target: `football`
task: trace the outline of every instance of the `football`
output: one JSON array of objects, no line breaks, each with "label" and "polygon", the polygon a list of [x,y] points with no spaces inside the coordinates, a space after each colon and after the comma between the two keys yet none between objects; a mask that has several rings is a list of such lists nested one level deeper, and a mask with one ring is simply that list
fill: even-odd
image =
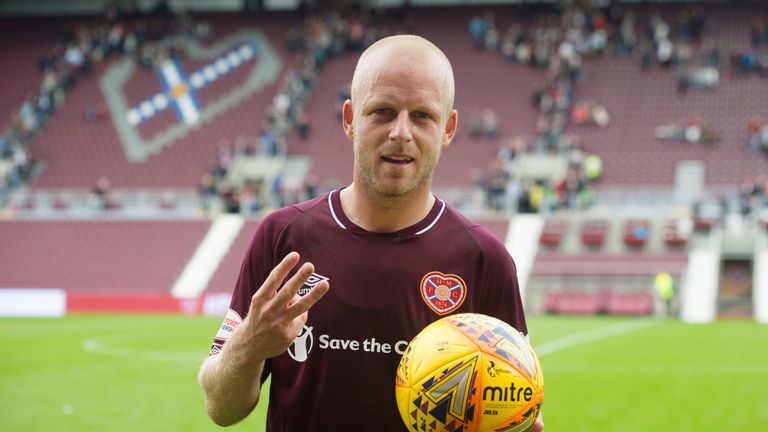
[{"label": "football", "polygon": [[466,313],[445,317],[429,325],[413,338],[405,350],[398,367],[395,386],[398,409],[407,428],[412,431],[451,431],[474,432],[494,431],[525,432],[531,430],[543,404],[544,386],[540,363],[527,339],[507,323],[487,315]]}]

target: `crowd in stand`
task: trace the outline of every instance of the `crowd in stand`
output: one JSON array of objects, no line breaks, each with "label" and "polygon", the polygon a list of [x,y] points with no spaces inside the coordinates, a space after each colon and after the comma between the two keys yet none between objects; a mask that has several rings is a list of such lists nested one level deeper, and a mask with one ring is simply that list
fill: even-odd
[{"label": "crowd in stand", "polygon": [[[471,18],[468,31],[477,48],[500,53],[508,63],[529,65],[542,71],[544,78],[531,98],[538,113],[534,137],[515,137],[502,141],[497,160],[491,162],[487,175],[477,181],[486,187],[488,208],[500,209],[517,207],[521,212],[590,205],[592,194],[590,185],[601,177],[602,163],[598,155],[583,154],[578,136],[567,131],[568,125],[589,125],[602,128],[610,126],[609,110],[597,101],[577,101],[576,88],[587,76],[582,67],[587,58],[609,55],[638,57],[642,69],[658,67],[675,69],[680,91],[715,88],[719,81],[719,70],[728,58],[730,67],[747,72],[768,72],[768,25],[757,16],[749,30],[752,46],[728,51],[715,40],[705,38],[706,15],[698,8],[684,9],[672,24],[657,14],[650,14],[646,25],[638,25],[635,14],[618,6],[588,9],[569,6],[556,16],[543,14],[529,25],[513,24],[506,30],[498,28],[492,12]],[[101,22],[75,25],[59,36],[51,52],[38,62],[41,78],[41,87],[26,98],[0,138],[0,208],[7,204],[7,192],[30,179],[36,157],[29,143],[65,99],[68,91],[90,72],[92,65],[114,55],[129,55],[148,68],[167,58],[185,56],[182,47],[161,43],[174,33],[204,38],[211,30],[207,24],[193,21],[190,17],[173,15],[163,7],[148,15],[123,14],[113,4]],[[298,58],[297,67],[285,73],[279,90],[267,110],[257,138],[239,140],[235,144],[223,143],[217,149],[215,165],[201,177],[199,188],[204,204],[219,195],[228,211],[239,211],[243,201],[250,210],[264,206],[254,184],[236,187],[224,181],[232,159],[240,155],[285,155],[289,135],[295,131],[302,140],[312,132],[305,106],[325,63],[350,51],[359,51],[386,34],[375,13],[357,8],[349,10],[306,9],[301,23],[287,31],[285,44]],[[513,170],[515,156],[525,153],[558,154],[568,160],[565,175],[549,180],[518,179]],[[663,137],[707,144],[718,142],[717,133],[700,121],[688,119],[661,127]],[[501,120],[493,110],[487,108],[470,116],[471,136],[496,141]],[[751,153],[768,148],[768,126],[756,121],[749,121],[745,148]],[[285,191],[279,178],[270,188],[281,204],[321,193],[313,178],[302,191]],[[102,106],[83,113],[86,119],[96,119],[105,114]],[[406,31],[412,31],[406,8],[395,12],[403,14]],[[346,99],[349,89],[342,89],[338,98]]]},{"label": "crowd in stand", "polygon": [[[646,23],[639,23],[634,13],[607,1],[608,7],[583,9],[569,5],[556,15],[542,15],[528,27],[515,22],[505,31],[497,27],[494,14],[490,12],[473,17],[469,22],[468,30],[476,48],[500,53],[507,63],[527,65],[542,70],[545,77],[534,93],[532,100],[539,113],[535,128],[536,136],[527,140],[517,137],[514,152],[504,143],[499,153],[502,164],[491,162],[487,177],[480,181],[486,192],[486,205],[493,209],[516,208],[520,211],[549,211],[557,208],[589,205],[593,197],[590,184],[598,179],[602,171],[602,162],[598,156],[582,153],[578,137],[566,130],[571,125],[593,125],[604,129],[611,122],[607,108],[595,101],[576,101],[576,88],[587,76],[583,69],[584,60],[598,56],[634,56],[639,59],[641,70],[657,67],[674,69],[679,91],[715,89],[719,83],[720,71],[729,55],[731,68],[741,71],[768,71],[768,54],[758,51],[768,45],[768,27],[761,18],[756,18],[750,30],[752,47],[728,51],[712,38],[705,38],[706,15],[702,9],[694,6],[682,9],[672,24],[657,13],[649,13]],[[516,177],[507,160],[522,152],[557,154],[568,160],[567,174],[548,180],[529,180]],[[658,138],[712,145],[720,141],[719,133],[696,117],[689,117],[657,127],[656,134]],[[768,147],[768,128],[754,121],[748,125],[747,148],[751,154]]]},{"label": "crowd in stand", "polygon": [[754,155],[762,151],[768,155],[768,122],[763,122],[757,119],[751,119],[747,125],[747,136],[745,140],[745,145],[749,155]]},{"label": "crowd in stand", "polygon": [[679,121],[672,121],[656,127],[655,135],[658,139],[699,144],[704,146],[708,146],[716,144],[722,139],[714,128],[702,122],[700,118],[696,116],[689,116]]},{"label": "crowd in stand", "polygon": [[498,116],[492,108],[484,108],[483,110],[471,113],[469,121],[469,129],[470,137],[474,139],[484,138],[489,141],[494,141],[498,134],[499,121]]},{"label": "crowd in stand", "polygon": [[[509,208],[522,212],[548,211],[565,207],[580,207],[590,204],[592,195],[590,184],[600,178],[602,163],[597,155],[583,155],[577,135],[565,132],[568,124],[593,125],[603,128],[608,126],[610,118],[607,108],[595,102],[575,102],[575,88],[585,77],[582,67],[584,57],[604,54],[608,50],[609,36],[608,28],[613,22],[614,28],[622,28],[615,44],[627,50],[634,46],[633,26],[624,25],[621,17],[606,14],[600,10],[583,12],[575,8],[568,8],[558,18],[543,15],[538,22],[527,29],[515,22],[502,36],[496,26],[494,14],[490,13],[472,18],[469,24],[469,32],[477,48],[500,52],[507,62],[526,65],[542,70],[545,78],[532,95],[532,102],[539,114],[535,126],[536,136],[527,140],[521,137],[513,137],[511,143],[503,144],[497,157],[502,163],[492,162],[488,175],[480,182],[486,192],[486,205],[495,211]],[[526,152],[561,155],[567,160],[567,170],[557,177],[545,180],[518,178],[512,169],[515,156]],[[584,163],[587,157],[590,162],[588,175]]]},{"label": "crowd in stand", "polygon": [[[238,146],[234,149],[218,150],[217,162],[210,173],[205,173],[201,179],[200,192],[205,211],[212,195],[221,195],[226,212],[251,214],[260,211],[262,207],[275,207],[313,197],[321,192],[314,176],[308,176],[300,190],[287,190],[280,175],[270,184],[268,198],[260,196],[261,185],[247,182],[243,185],[233,185],[226,178],[231,157],[257,154],[275,157],[286,154],[289,137],[294,131],[303,142],[311,132],[310,120],[305,110],[305,106],[326,63],[350,52],[362,50],[386,34],[380,23],[380,16],[369,11],[365,13],[359,7],[330,9],[322,8],[304,10],[302,23],[288,30],[285,42],[289,51],[298,57],[297,67],[286,72],[282,85],[264,114],[264,122],[259,133],[258,150],[254,151],[251,146]],[[340,102],[335,108],[340,116],[340,106],[348,97],[349,88],[339,91]],[[406,23],[410,22],[407,11],[399,9],[394,12],[401,14]],[[227,156],[221,157],[223,151]]]},{"label": "crowd in stand", "polygon": [[745,219],[749,220],[756,216],[768,226],[768,177],[763,176],[756,178],[745,178],[739,187],[738,200],[738,208],[739,212]]},{"label": "crowd in stand", "polygon": [[[93,65],[111,57],[127,55],[134,56],[138,63],[150,68],[166,58],[183,55],[179,47],[159,43],[172,34],[185,34],[197,37],[206,35],[210,28],[204,23],[194,22],[188,15],[173,15],[161,2],[158,8],[148,13],[139,14],[119,10],[115,4],[110,4],[104,17],[96,22],[77,22],[60,32],[49,52],[38,60],[37,64],[41,79],[40,87],[27,96],[5,129],[0,135],[0,208],[8,205],[10,191],[23,185],[30,180],[37,158],[31,145],[33,139],[65,101],[67,93],[81,80],[89,76]],[[88,107],[83,114],[85,119],[91,121],[107,115],[103,107]]]}]

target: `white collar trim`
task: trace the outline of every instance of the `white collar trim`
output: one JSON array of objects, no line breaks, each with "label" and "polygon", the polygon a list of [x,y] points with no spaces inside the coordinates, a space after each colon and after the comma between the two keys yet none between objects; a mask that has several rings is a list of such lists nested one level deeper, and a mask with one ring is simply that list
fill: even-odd
[{"label": "white collar trim", "polygon": [[334,190],[329,193],[328,198],[328,203],[330,210],[331,214],[337,225],[343,229],[347,229],[345,225],[340,221],[336,214],[334,210],[332,199],[332,195],[337,191],[335,190]]},{"label": "white collar trim", "polygon": [[414,234],[419,235],[420,235],[425,233],[433,227],[438,221],[441,217],[444,212],[446,205],[444,201],[440,199],[437,199],[441,202],[441,207],[438,213],[433,221],[426,227],[419,231]]},{"label": "white collar trim", "polygon": [[[427,226],[421,230],[415,233],[415,235],[421,235],[425,233],[435,226],[445,211],[446,205],[442,199],[438,199],[441,205],[440,209],[434,220]],[[348,228],[341,222],[336,213],[334,209],[332,198],[333,194],[337,192],[337,190],[332,190],[328,195],[328,203],[331,214],[334,220],[338,226],[345,230]]]}]

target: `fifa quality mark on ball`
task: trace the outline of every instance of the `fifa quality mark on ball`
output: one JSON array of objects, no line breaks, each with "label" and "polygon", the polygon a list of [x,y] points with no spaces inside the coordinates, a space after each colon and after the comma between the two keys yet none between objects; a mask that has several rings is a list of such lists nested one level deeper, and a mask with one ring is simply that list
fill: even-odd
[{"label": "fifa quality mark on ball", "polygon": [[443,318],[427,326],[413,339],[404,352],[398,367],[395,386],[398,409],[406,427],[413,431],[455,430],[460,427],[467,432],[482,432],[500,429],[516,432],[531,431],[543,403],[544,392],[543,377],[538,359],[525,338],[513,327],[495,318],[478,314],[458,314]]}]

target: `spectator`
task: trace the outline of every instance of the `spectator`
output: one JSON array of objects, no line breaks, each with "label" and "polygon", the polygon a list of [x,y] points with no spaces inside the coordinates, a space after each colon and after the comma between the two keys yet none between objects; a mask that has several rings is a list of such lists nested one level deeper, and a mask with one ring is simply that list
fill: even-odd
[{"label": "spectator", "polygon": [[110,180],[105,176],[98,178],[92,192],[98,209],[102,211],[110,210],[113,206],[113,203],[111,195],[111,185]]},{"label": "spectator", "polygon": [[492,160],[489,164],[485,180],[486,202],[487,208],[498,211],[502,210],[506,208],[506,189],[509,176],[500,160]]},{"label": "spectator", "polygon": [[470,20],[469,27],[469,31],[470,35],[475,47],[480,48],[484,47],[485,39],[485,35],[487,27],[486,21],[480,16],[475,16]]},{"label": "spectator", "polygon": [[240,197],[239,193],[236,188],[231,185],[223,182],[219,189],[219,194],[222,200],[224,207],[226,213],[235,214],[240,213]]},{"label": "spectator", "polygon": [[498,117],[493,109],[487,108],[482,111],[482,129],[485,136],[487,140],[491,141],[495,139],[498,133]]},{"label": "spectator", "polygon": [[198,186],[198,192],[200,200],[200,209],[206,214],[210,211],[212,202],[216,195],[216,186],[214,177],[209,173],[204,173],[201,177]]},{"label": "spectator", "polygon": [[474,139],[480,138],[483,134],[483,117],[480,112],[474,112],[470,115],[469,124],[469,132],[470,136]]},{"label": "spectator", "polygon": [[673,300],[675,292],[675,279],[667,272],[659,272],[654,279],[654,287],[655,291],[664,304],[664,308],[663,315],[668,316],[674,316],[673,305]]},{"label": "spectator", "polygon": [[583,171],[584,175],[588,181],[593,182],[597,180],[601,177],[602,173],[602,159],[596,154],[590,154],[584,159],[583,166]]},{"label": "spectator", "polygon": [[753,155],[757,154],[761,150],[765,151],[768,150],[768,123],[762,124],[758,119],[752,119],[748,122],[747,129],[747,137],[745,141],[745,144],[748,154]]}]

